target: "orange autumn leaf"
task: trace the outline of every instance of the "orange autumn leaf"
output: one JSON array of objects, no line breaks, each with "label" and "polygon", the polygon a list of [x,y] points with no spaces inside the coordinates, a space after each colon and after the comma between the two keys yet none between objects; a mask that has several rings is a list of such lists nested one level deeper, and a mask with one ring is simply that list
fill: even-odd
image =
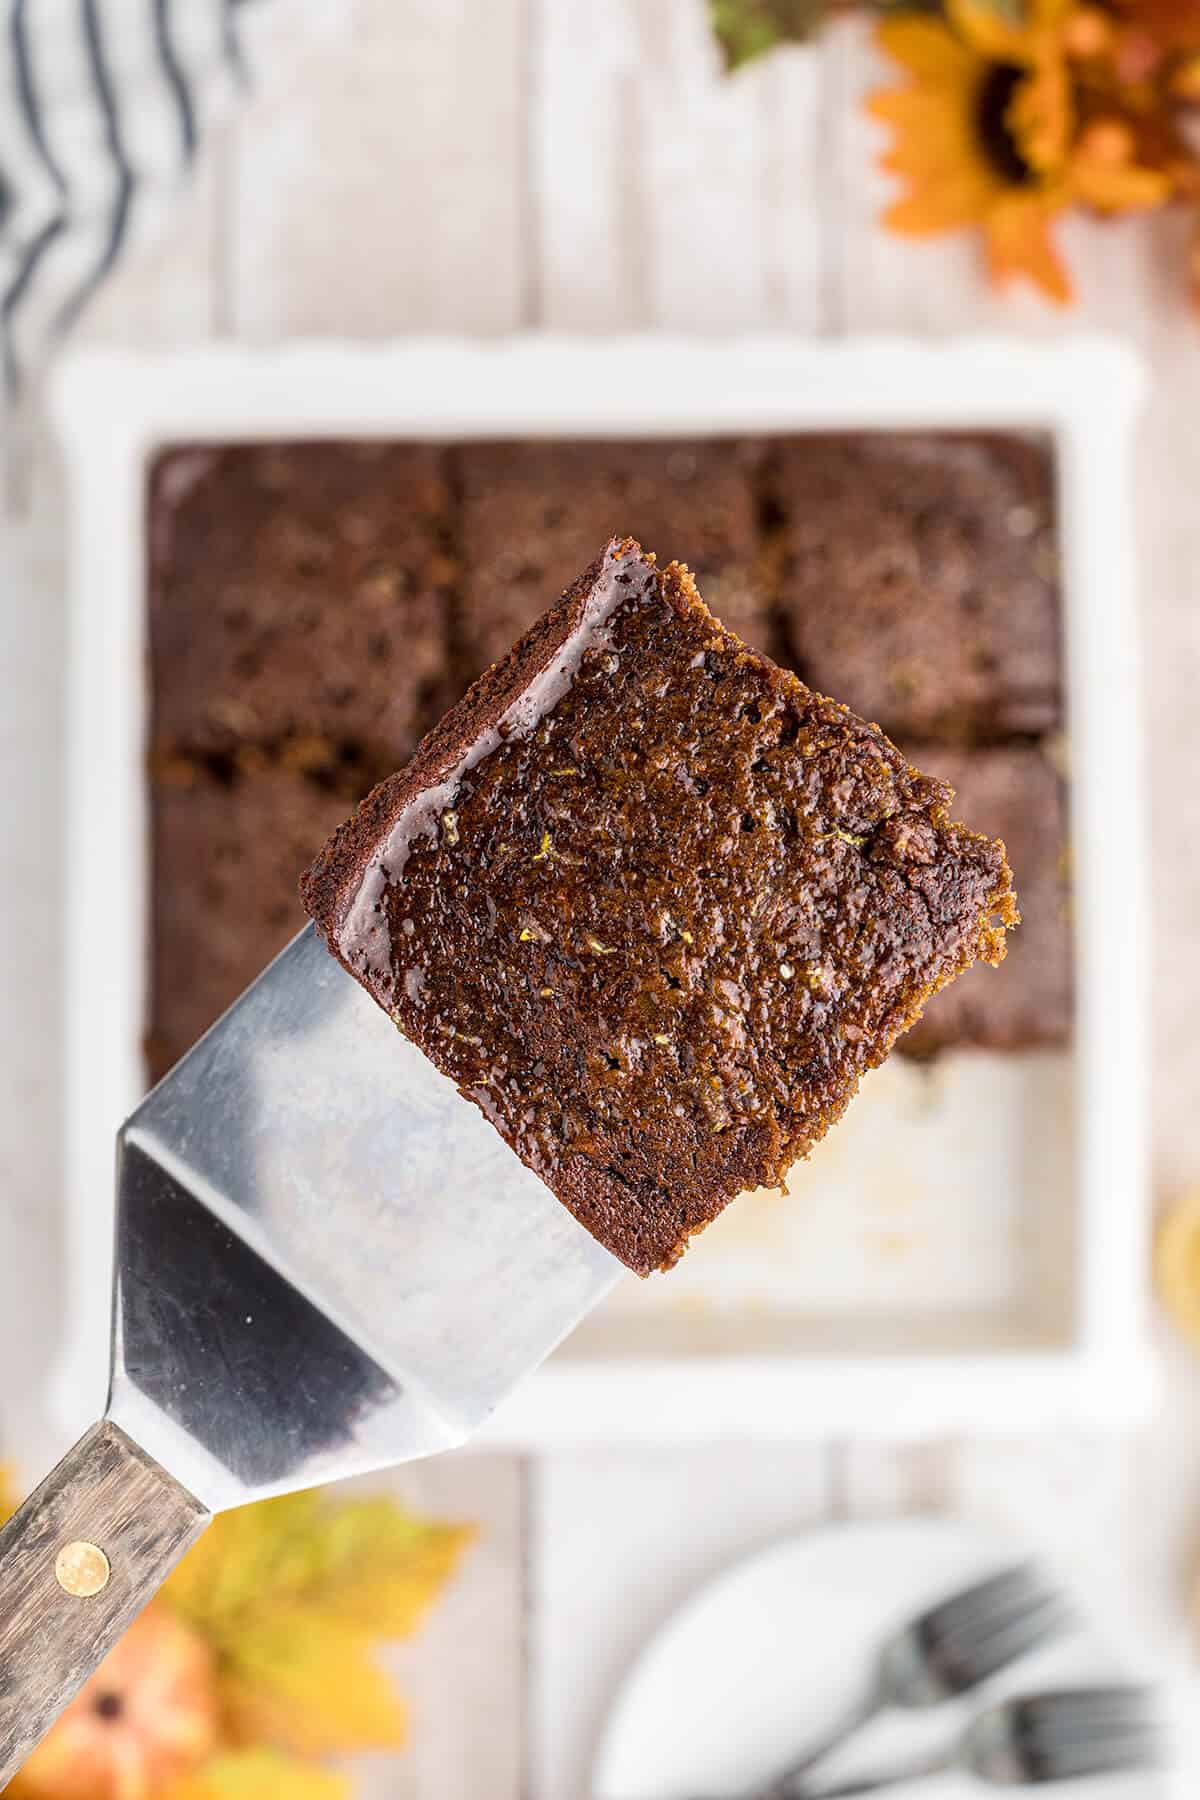
[{"label": "orange autumn leaf", "polygon": [[336,1502],[314,1491],[274,1499],[221,1516],[168,1581],[163,1597],[216,1648],[225,1731],[240,1745],[259,1739],[306,1756],[399,1744],[405,1732],[404,1709],[372,1657],[378,1642],[414,1632],[461,1558],[471,1530],[420,1518],[384,1496]]},{"label": "orange autumn leaf", "polygon": [[0,1463],[0,1526],[4,1523],[16,1509],[18,1503],[12,1470],[9,1465]]}]

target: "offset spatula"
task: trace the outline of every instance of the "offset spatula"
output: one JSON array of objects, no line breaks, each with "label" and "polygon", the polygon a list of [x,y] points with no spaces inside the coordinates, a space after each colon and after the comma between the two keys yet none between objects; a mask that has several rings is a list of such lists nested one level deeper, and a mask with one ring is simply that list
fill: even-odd
[{"label": "offset spatula", "polygon": [[106,1417],[85,1435],[0,1533],[0,1787],[7,1780],[216,1512],[268,1495],[435,1453],[463,1441],[611,1287],[622,1271],[328,954],[309,926],[131,1116],[120,1132],[111,1390]]}]

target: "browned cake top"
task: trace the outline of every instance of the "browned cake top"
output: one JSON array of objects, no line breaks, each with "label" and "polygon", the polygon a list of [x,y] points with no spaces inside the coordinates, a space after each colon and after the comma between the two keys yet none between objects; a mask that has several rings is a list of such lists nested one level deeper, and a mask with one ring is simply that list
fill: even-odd
[{"label": "browned cake top", "polygon": [[180,759],[158,770],[151,797],[154,908],[151,950],[147,1053],[152,1079],[160,1077],[228,1007],[305,922],[295,892],[296,873],[336,825],[351,802],[341,790],[327,789],[297,772],[275,765],[217,781],[199,765]]},{"label": "browned cake top", "polygon": [[457,572],[446,548],[451,495],[437,446],[362,442],[179,447],[160,456],[150,475],[149,635],[154,683],[154,737],[162,745],[191,752],[223,753],[245,744],[272,747],[296,734],[318,734],[335,747],[350,743],[385,768],[410,755],[424,728],[428,695],[445,679],[447,595]]},{"label": "browned cake top", "polygon": [[772,477],[780,520],[776,544],[779,606],[789,657],[803,677],[901,738],[976,741],[1049,730],[1059,721],[1060,691],[1053,471],[1049,449],[1011,437],[938,434],[816,434],[782,441],[774,447]]},{"label": "browned cake top", "polygon": [[747,649],[708,614],[685,568],[658,569],[632,540],[618,541],[425,741],[410,767],[379,787],[325,850],[303,883],[303,899],[340,959],[595,1235],[636,1271],[663,1266],[741,1189],[778,1180],[842,1112],[864,1070],[880,1062],[931,991],[981,955],[997,961],[1014,908],[1003,848],[948,822],[945,786],[918,774],[883,734]]},{"label": "browned cake top", "polygon": [[459,445],[453,457],[458,479],[462,565],[460,636],[464,662],[470,677],[502,655],[545,609],[548,598],[574,577],[615,528],[627,530],[665,562],[684,552],[709,604],[729,627],[756,648],[769,647],[766,597],[759,579],[758,481],[762,446],[746,439],[668,440],[570,440],[489,442]]}]

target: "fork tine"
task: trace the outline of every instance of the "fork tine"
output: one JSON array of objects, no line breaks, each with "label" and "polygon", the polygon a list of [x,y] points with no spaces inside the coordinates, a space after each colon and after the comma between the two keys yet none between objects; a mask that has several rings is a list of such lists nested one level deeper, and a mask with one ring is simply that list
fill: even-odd
[{"label": "fork tine", "polygon": [[1051,1716],[1060,1711],[1074,1713],[1084,1710],[1098,1710],[1118,1713],[1133,1708],[1141,1710],[1154,1707],[1156,1700],[1154,1688],[1143,1685],[1127,1683],[1102,1686],[1055,1689],[1044,1694],[1021,1697],[1021,1704],[1039,1716]]},{"label": "fork tine", "polygon": [[967,1650],[972,1647],[982,1650],[994,1641],[1028,1625],[1036,1628],[1043,1619],[1064,1620],[1071,1616],[1072,1609],[1066,1596],[1047,1591],[1040,1594],[1031,1594],[1025,1605],[1004,1613],[998,1613],[981,1620],[973,1631],[964,1630],[945,1641],[951,1649]]},{"label": "fork tine", "polygon": [[917,1624],[918,1636],[927,1654],[933,1659],[961,1660],[970,1658],[975,1646],[994,1634],[1051,1606],[1062,1609],[1066,1602],[1059,1591],[1029,1571],[1000,1585],[989,1585],[987,1594],[973,1601],[970,1594],[958,1598],[969,1600],[966,1606],[953,1605],[936,1611]]},{"label": "fork tine", "polygon": [[1019,1702],[1015,1720],[1019,1731],[1037,1744],[1050,1744],[1100,1736],[1113,1737],[1132,1732],[1155,1731],[1160,1726],[1154,1694],[1148,1689],[1129,1686],[1089,1690],[1064,1690]]},{"label": "fork tine", "polygon": [[986,1782],[1006,1786],[1063,1780],[1125,1768],[1152,1766],[1165,1761],[1166,1736],[1151,1717],[1152,1699],[1148,1691],[1127,1688],[1115,1690],[1065,1690],[1010,1698],[980,1712],[967,1728],[962,1744],[963,1763]]},{"label": "fork tine", "polygon": [[1064,1596],[1047,1591],[1040,1594],[1031,1592],[1025,1603],[1003,1612],[997,1612],[981,1617],[970,1627],[961,1627],[955,1633],[927,1640],[927,1646],[932,1652],[967,1658],[991,1640],[1008,1632],[1024,1623],[1052,1613],[1066,1619],[1070,1614],[1070,1606]]},{"label": "fork tine", "polygon": [[1051,1751],[1030,1755],[1027,1764],[1030,1779],[1041,1782],[1069,1779],[1125,1769],[1158,1765],[1164,1760],[1164,1747],[1160,1736],[1152,1731],[1125,1733],[1109,1738],[1082,1739],[1073,1743],[1057,1746]]},{"label": "fork tine", "polygon": [[1129,1744],[1156,1741],[1162,1734],[1149,1721],[1122,1729],[1099,1728],[1091,1731],[1086,1730],[1052,1739],[1041,1740],[1041,1747],[1048,1754],[1070,1757],[1087,1752],[1093,1748],[1109,1751],[1115,1750]]},{"label": "fork tine", "polygon": [[965,1607],[948,1606],[927,1617],[926,1623],[938,1637],[956,1638],[968,1633],[972,1635],[1020,1614],[1050,1598],[1059,1596],[1060,1590],[1031,1569],[1028,1574],[995,1587],[989,1586],[987,1593],[976,1599],[969,1593],[958,1598],[969,1601]]},{"label": "fork tine", "polygon": [[1055,1780],[1157,1763],[1164,1758],[1164,1734],[1155,1716],[1154,1696],[1149,1689],[1127,1686],[1082,1690],[1063,1690],[1010,1701],[1014,1749],[1034,1780]]},{"label": "fork tine", "polygon": [[1059,1596],[1048,1594],[1024,1610],[987,1621],[975,1635],[962,1630],[955,1639],[930,1647],[938,1672],[949,1685],[958,1689],[975,1685],[1059,1634],[1070,1622],[1071,1614],[1068,1606]]},{"label": "fork tine", "polygon": [[1026,1741],[1036,1748],[1048,1753],[1067,1752],[1081,1745],[1116,1742],[1126,1738],[1157,1735],[1159,1724],[1147,1715],[1141,1718],[1112,1719],[1097,1715],[1080,1715],[1072,1720],[1067,1718],[1056,1730],[1036,1729]]},{"label": "fork tine", "polygon": [[953,1635],[965,1627],[969,1629],[973,1622],[996,1611],[1007,1611],[1026,1602],[1032,1591],[1044,1587],[1045,1583],[1035,1562],[1027,1561],[1000,1570],[928,1609],[920,1619],[921,1628],[937,1634]]}]

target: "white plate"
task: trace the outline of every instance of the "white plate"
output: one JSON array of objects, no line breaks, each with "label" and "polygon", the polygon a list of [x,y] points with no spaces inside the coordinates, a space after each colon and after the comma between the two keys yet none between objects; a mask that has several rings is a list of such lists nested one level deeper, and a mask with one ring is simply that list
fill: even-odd
[{"label": "white plate", "polygon": [[[489,1430],[492,1439],[534,1445],[755,1433],[936,1432],[1128,1421],[1146,1401],[1143,894],[1129,493],[1139,368],[1124,348],[1089,337],[1038,346],[987,338],[932,344],[873,338],[828,344],[761,338],[717,343],[649,336],[608,342],[535,337],[482,345],[421,340],[391,345],[298,344],[268,351],[224,344],[162,355],[91,351],[59,364],[54,398],[70,484],[71,630],[68,972],[68,1346],[58,1390],[66,1425],[85,1423],[99,1402],[106,1357],[113,1131],[141,1094],[148,905],[145,759],[145,502],[147,462],[164,443],[325,436],[436,438],[801,432],[822,429],[1001,429],[1045,434],[1055,457],[1062,552],[1066,685],[1070,733],[1077,1029],[1072,1051],[1001,1058],[949,1056],[932,1076],[898,1058],[868,1078],[843,1124],[793,1176],[791,1197],[746,1196],[705,1233],[669,1280],[628,1281],[501,1410]],[[1112,820],[1121,825],[1121,881],[1109,869]]]},{"label": "white plate", "polygon": [[[862,1691],[886,1632],[944,1596],[1028,1554],[1020,1545],[963,1523],[930,1519],[832,1526],[780,1544],[731,1569],[695,1596],[666,1624],[636,1661],[617,1699],[595,1760],[593,1800],[689,1800],[701,1796],[742,1795],[769,1779],[834,1722]],[[1071,1594],[1080,1611],[1080,1628],[1003,1672],[985,1691],[989,1697],[1047,1687],[1138,1678],[1136,1657],[1094,1623],[1095,1600],[1086,1593]],[[828,1761],[829,1776],[847,1775],[936,1748],[982,1703],[978,1694],[923,1713],[891,1713]],[[1166,1787],[1162,1776],[1149,1772],[1108,1777],[1093,1789],[1106,1800],[1156,1800]],[[956,1772],[897,1790],[898,1800],[926,1790],[938,1800],[977,1800],[989,1790]]]}]

